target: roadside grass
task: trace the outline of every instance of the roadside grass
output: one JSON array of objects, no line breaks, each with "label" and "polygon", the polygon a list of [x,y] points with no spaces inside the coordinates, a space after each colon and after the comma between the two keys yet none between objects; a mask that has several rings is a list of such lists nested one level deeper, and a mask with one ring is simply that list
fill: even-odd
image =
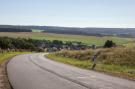
[{"label": "roadside grass", "polygon": [[[98,64],[97,62],[97,65],[95,69],[97,71],[102,72],[113,75],[126,78],[130,79],[135,80],[135,67],[124,66],[109,64],[104,64],[99,62]],[[59,62],[61,62],[67,64],[68,64],[79,67],[80,68],[82,68],[90,70],[92,66],[92,62],[89,60],[79,60],[75,58],[69,58],[61,56],[60,56],[53,54],[49,54],[45,56],[48,58]]]},{"label": "roadside grass", "polygon": [[127,38],[113,37],[109,36],[101,37],[91,36],[75,35],[59,34],[40,32],[0,32],[0,36],[6,36],[16,38],[20,37],[21,38],[29,38],[43,40],[43,39],[48,40],[54,40],[69,41],[76,41],[84,43],[90,45],[94,45],[92,44],[98,45],[102,45],[104,44],[106,40],[111,40],[117,44],[119,45],[124,44],[126,44],[133,41],[133,39],[131,38]]},{"label": "roadside grass", "polygon": [[69,58],[60,56],[56,56],[55,54],[49,54],[45,56],[48,58],[59,62],[61,62],[67,64],[73,65],[78,67],[83,68],[90,69],[90,66],[92,66],[92,62],[89,61],[91,60],[86,60],[84,61],[73,58]]},{"label": "roadside grass", "polygon": [[[7,78],[8,74],[7,76],[6,64],[8,63],[6,63],[8,60],[15,56],[19,54],[26,54],[31,52],[7,52],[1,53],[0,51],[0,82],[1,80],[0,85],[1,86],[0,89],[2,88],[3,89],[12,89],[10,84],[9,81],[8,76]],[[7,61],[6,61],[6,60],[7,60]]]},{"label": "roadside grass", "polygon": [[6,52],[4,53],[0,53],[0,64],[6,60],[8,60],[8,59],[20,54],[26,54],[31,52]]},{"label": "roadside grass", "polygon": [[133,47],[117,47],[113,48],[99,48],[94,51],[92,49],[82,50],[63,50],[55,53],[55,55],[60,56],[71,58],[75,58],[79,60],[90,60],[93,56],[93,55],[96,51],[97,56],[98,54],[97,59],[97,61],[104,64],[108,64],[112,65],[110,64],[125,66],[135,67],[135,48]]},{"label": "roadside grass", "polygon": [[123,44],[124,46],[129,47],[135,47],[135,42],[133,41],[134,42],[130,42],[126,44]]},{"label": "roadside grass", "polygon": [[103,72],[114,75],[121,77],[127,78],[130,79],[135,80],[135,67],[123,66],[111,64],[103,64],[99,63],[99,65],[98,63],[95,69],[98,71]]}]

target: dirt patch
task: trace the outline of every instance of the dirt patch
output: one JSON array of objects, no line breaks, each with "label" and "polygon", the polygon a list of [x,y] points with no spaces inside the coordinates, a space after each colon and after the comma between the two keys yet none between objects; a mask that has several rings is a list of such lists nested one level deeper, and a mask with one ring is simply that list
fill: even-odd
[{"label": "dirt patch", "polygon": [[12,89],[9,82],[6,71],[6,65],[8,61],[6,61],[1,64],[0,65],[0,89]]}]

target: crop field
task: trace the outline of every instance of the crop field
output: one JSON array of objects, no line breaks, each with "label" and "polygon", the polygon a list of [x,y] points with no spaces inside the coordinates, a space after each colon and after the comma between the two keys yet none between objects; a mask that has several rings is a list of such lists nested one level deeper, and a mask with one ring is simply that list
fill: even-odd
[{"label": "crop field", "polygon": [[32,29],[32,32],[43,32],[43,30],[36,29]]},{"label": "crop field", "polygon": [[19,37],[21,38],[25,38],[40,39],[51,40],[55,40],[70,41],[77,41],[82,42],[89,45],[95,44],[96,45],[103,45],[106,40],[111,40],[115,42],[115,43],[119,45],[122,44],[126,44],[133,41],[133,39],[129,38],[112,37],[108,36],[103,37],[89,36],[75,35],[59,34],[49,33],[33,32],[0,32],[0,36],[5,36],[17,38]]}]

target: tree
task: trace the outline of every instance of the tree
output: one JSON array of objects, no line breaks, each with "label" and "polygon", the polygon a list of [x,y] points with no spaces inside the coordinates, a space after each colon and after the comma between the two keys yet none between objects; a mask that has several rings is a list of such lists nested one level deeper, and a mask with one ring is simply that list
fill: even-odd
[{"label": "tree", "polygon": [[11,48],[12,46],[11,41],[12,43],[11,39],[10,39],[6,37],[2,37],[4,38],[0,38],[0,48],[5,49]]},{"label": "tree", "polygon": [[57,40],[53,40],[52,44],[54,48],[55,47],[58,48],[58,49],[62,47],[63,43],[62,41]]},{"label": "tree", "polygon": [[110,48],[115,46],[116,45],[113,41],[109,40],[107,40],[104,45],[104,48]]}]

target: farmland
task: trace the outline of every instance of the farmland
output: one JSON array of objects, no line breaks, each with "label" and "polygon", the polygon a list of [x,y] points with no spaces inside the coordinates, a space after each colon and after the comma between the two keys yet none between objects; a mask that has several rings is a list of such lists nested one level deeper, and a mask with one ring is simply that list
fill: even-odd
[{"label": "farmland", "polygon": [[31,32],[13,32],[15,33],[7,32],[2,32],[1,31],[0,36],[6,36],[16,38],[20,37],[21,38],[29,38],[36,39],[40,39],[44,40],[42,39],[49,40],[55,40],[70,41],[77,41],[90,45],[94,44],[99,45],[103,45],[106,40],[113,40],[116,44],[120,45],[121,44],[126,44],[133,41],[134,40],[130,38],[126,38],[114,37],[108,36],[102,37],[90,36],[74,35],[57,34],[51,33],[47,33]]},{"label": "farmland", "polygon": [[43,30],[36,29],[32,29],[32,32],[43,32]]}]

